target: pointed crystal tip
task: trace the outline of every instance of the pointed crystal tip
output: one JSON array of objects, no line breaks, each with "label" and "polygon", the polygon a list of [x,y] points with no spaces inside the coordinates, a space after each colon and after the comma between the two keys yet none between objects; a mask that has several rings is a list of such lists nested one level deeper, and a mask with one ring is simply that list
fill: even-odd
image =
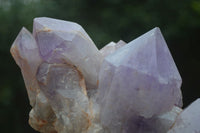
[{"label": "pointed crystal tip", "polygon": [[[118,50],[112,54],[108,55],[105,59],[102,65],[99,75],[105,78],[100,78],[99,90],[102,95],[105,108],[105,116],[112,115],[106,113],[111,112],[106,110],[109,106],[113,106],[116,110],[132,105],[129,109],[136,112],[137,114],[147,118],[149,118],[155,115],[168,111],[175,105],[182,106],[182,96],[180,88],[182,81],[179,73],[172,57],[165,41],[159,28],[157,27],[153,29],[125,45]],[[108,72],[109,74],[109,79],[106,78]],[[116,99],[121,99],[117,102]],[[109,84],[105,84],[108,82],[109,80]],[[114,104],[113,101],[116,101]],[[159,108],[160,110],[156,109]]]}]

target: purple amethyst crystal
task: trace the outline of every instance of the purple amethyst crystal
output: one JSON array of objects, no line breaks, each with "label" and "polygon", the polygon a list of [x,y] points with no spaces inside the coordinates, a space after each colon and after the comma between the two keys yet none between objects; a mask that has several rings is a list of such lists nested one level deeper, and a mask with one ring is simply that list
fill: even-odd
[{"label": "purple amethyst crystal", "polygon": [[13,57],[18,65],[21,69],[21,70],[24,80],[27,90],[31,105],[34,106],[36,97],[36,93],[38,88],[38,86],[35,75],[36,75],[37,69],[42,60],[41,59],[39,53],[37,44],[35,40],[31,34],[27,29],[23,28],[22,28],[19,34],[15,40],[11,48],[11,52]]},{"label": "purple amethyst crystal", "polygon": [[48,18],[43,17],[41,18],[34,18],[33,34],[35,37],[39,47],[40,53],[41,56],[44,61],[51,63],[59,63],[68,62],[76,66],[83,74],[87,84],[89,88],[95,88],[97,85],[98,79],[98,74],[101,61],[101,55],[97,48],[94,44],[93,42],[81,26],[75,23],[66,21]]},{"label": "purple amethyst crystal", "polygon": [[38,46],[34,38],[30,32],[27,29],[23,28],[22,29],[12,45],[11,50],[12,55],[18,65],[21,69],[24,80],[28,94],[30,102],[30,103],[33,108],[30,112],[29,122],[30,124],[33,128],[42,132],[55,132],[55,130],[53,126],[53,123],[55,119],[55,117],[54,113],[51,108],[48,101],[42,92],[40,92],[40,88],[38,84],[36,76],[37,70],[42,61],[41,57],[40,56]]},{"label": "purple amethyst crystal", "polygon": [[182,98],[181,90],[180,89],[182,81],[178,71],[164,39],[158,27],[154,29],[141,36],[119,49],[115,52],[107,56],[103,61],[99,76],[99,91],[98,100],[101,107],[100,118],[102,125],[103,125],[111,129],[118,129],[119,133],[120,128],[130,117],[141,116],[145,118],[150,118],[168,111],[175,105],[179,104],[179,106],[183,106],[180,102]]},{"label": "purple amethyst crystal", "polygon": [[[181,113],[182,100],[181,87],[182,80],[159,28],[155,28],[127,44],[121,40],[117,43],[111,42],[99,51],[83,28],[79,25],[72,22],[49,18],[48,17],[34,18],[33,35],[23,27],[10,49],[14,59],[21,69],[32,109],[29,115],[29,124],[36,130],[43,133],[130,133],[134,132],[141,133],[166,133],[171,127],[170,133],[177,130],[179,119],[187,119],[186,115],[191,112],[186,110]],[[187,123],[193,123],[191,117]],[[196,125],[194,130],[199,131],[199,129]],[[200,109],[195,105],[194,110]],[[198,114],[194,113],[195,117]],[[185,128],[192,128],[188,126]]]}]

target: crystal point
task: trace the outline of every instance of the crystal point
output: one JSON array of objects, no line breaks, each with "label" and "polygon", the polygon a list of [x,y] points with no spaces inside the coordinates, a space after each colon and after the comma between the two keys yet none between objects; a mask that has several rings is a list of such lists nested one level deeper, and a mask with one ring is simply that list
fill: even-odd
[{"label": "crystal point", "polygon": [[38,86],[35,75],[37,70],[37,68],[41,62],[41,59],[39,55],[39,50],[35,40],[31,33],[25,28],[22,28],[20,32],[12,45],[11,50],[12,55],[18,65],[21,69],[24,80],[27,90],[31,106],[32,104],[32,107],[35,103],[36,93]]},{"label": "crystal point", "polygon": [[124,41],[121,40],[117,42],[118,43],[112,42],[108,43],[107,45],[103,47],[100,51],[103,56],[104,57],[108,56],[108,55],[113,53],[120,48],[126,44]]},{"label": "crystal point", "polygon": [[76,66],[83,74],[85,78],[87,85],[88,88],[95,88],[97,85],[97,79],[99,70],[99,66],[101,62],[101,55],[97,48],[94,44],[93,42],[88,35],[81,26],[77,24],[72,22],[54,19],[50,18],[42,17],[40,18],[35,18],[34,21],[33,33],[35,37],[38,44],[41,56],[44,60],[50,63],[60,63],[67,62],[72,64]]},{"label": "crystal point", "polygon": [[146,118],[150,118],[155,115],[159,115],[160,114],[168,111],[181,100],[181,93],[180,89],[181,83],[181,79],[175,64],[168,49],[165,41],[159,29],[155,28],[148,32],[129,43],[118,50],[112,54],[109,55],[105,58],[100,71],[99,78],[99,96],[98,100],[101,105],[101,123],[106,126],[112,129],[117,128],[117,125],[113,121],[117,122],[119,125],[123,125],[124,120],[133,115],[133,117],[140,116]]}]

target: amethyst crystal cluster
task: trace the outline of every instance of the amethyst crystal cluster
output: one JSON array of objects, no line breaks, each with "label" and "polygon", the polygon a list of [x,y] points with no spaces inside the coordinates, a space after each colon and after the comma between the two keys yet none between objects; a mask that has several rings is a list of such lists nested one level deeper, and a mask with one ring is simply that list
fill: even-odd
[{"label": "amethyst crystal cluster", "polygon": [[18,65],[21,69],[27,91],[32,109],[29,115],[29,124],[36,130],[43,133],[195,133],[200,132],[200,127],[198,123],[200,119],[200,100],[197,100],[184,110],[181,109],[182,105],[182,96],[180,88],[182,80],[164,39],[159,28],[155,28],[127,44],[122,41],[110,43],[99,51],[96,46],[82,27],[76,23],[49,18],[42,17],[34,19],[33,30],[32,34],[23,27],[13,44],[11,48],[12,55]]}]

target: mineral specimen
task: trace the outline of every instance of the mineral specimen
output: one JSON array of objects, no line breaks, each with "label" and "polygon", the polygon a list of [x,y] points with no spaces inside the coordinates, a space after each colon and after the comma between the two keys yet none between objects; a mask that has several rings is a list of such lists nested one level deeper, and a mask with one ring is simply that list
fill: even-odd
[{"label": "mineral specimen", "polygon": [[81,26],[75,23],[51,18],[42,17],[34,19],[33,30],[33,35],[23,27],[13,44],[11,48],[12,55],[18,65],[21,69],[32,109],[29,115],[29,124],[36,130],[43,133],[144,133],[174,133],[186,131],[191,132],[200,131],[200,127],[197,126],[197,122],[200,118],[197,112],[200,111],[199,102],[197,101],[182,112],[182,96],[180,88],[182,80],[159,28],[155,28],[127,44],[121,40],[117,43],[111,42],[99,51],[88,35]]}]

